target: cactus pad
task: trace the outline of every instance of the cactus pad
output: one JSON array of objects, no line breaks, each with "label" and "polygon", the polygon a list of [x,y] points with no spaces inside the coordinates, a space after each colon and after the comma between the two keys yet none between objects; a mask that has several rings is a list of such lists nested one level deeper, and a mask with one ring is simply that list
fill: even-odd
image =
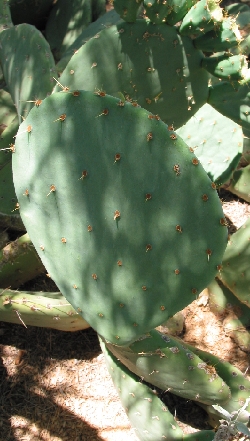
[{"label": "cactus pad", "polygon": [[230,237],[223,259],[223,265],[221,271],[219,271],[218,276],[225,286],[227,286],[241,302],[250,307],[250,295],[249,290],[250,278],[249,255],[250,257],[250,220],[249,218],[240,229]]},{"label": "cactus pad", "polygon": [[193,150],[211,179],[219,186],[226,182],[231,176],[233,172],[236,168],[241,158],[241,153],[243,149],[243,135],[241,127],[231,120],[221,114],[208,104],[204,104],[186,124],[178,129],[177,132],[183,139]]},{"label": "cactus pad", "polygon": [[73,332],[88,328],[89,326],[87,322],[79,315],[65,299],[60,292],[48,292],[44,293],[27,291],[29,292],[19,291],[3,290],[0,294],[0,309],[1,321],[19,324],[23,324],[25,326],[32,326],[45,327],[69,332],[69,331]]},{"label": "cactus pad", "polygon": [[[192,40],[188,37],[181,37],[175,28],[167,25],[154,25],[144,20],[138,20],[134,23],[120,23],[100,32],[98,39],[93,38],[77,51],[68,64],[60,79],[61,84],[68,87],[72,90],[81,89],[92,91],[103,89],[107,94],[118,97],[121,92],[127,100],[136,101],[139,105],[153,113],[159,115],[164,122],[177,128],[184,124],[208,99],[208,72],[201,67],[202,53],[194,48]],[[55,90],[60,91],[58,85]]]},{"label": "cactus pad", "polygon": [[214,437],[214,431],[201,431],[193,434],[184,435],[176,420],[169,410],[157,395],[153,392],[151,388],[142,382],[140,378],[127,369],[108,349],[103,341],[99,338],[102,351],[104,355],[107,367],[129,419],[138,437],[142,441],[159,441],[166,439],[169,441],[194,441],[198,439],[201,441],[212,441]]},{"label": "cactus pad", "polygon": [[195,155],[175,133],[156,117],[145,110],[106,95],[102,92],[66,91],[53,94],[32,110],[20,127],[16,139],[16,149],[13,155],[13,171],[15,188],[20,205],[20,213],[31,238],[48,272],[66,298],[91,326],[109,341],[124,345],[166,320],[193,300],[215,275],[217,266],[221,261],[226,244],[227,232],[220,201],[213,185]]},{"label": "cactus pad", "polygon": [[152,330],[131,345],[126,347],[120,347],[106,342],[107,348],[131,371],[142,378],[147,382],[163,390],[167,390],[179,396],[206,404],[213,404],[222,403],[228,400],[230,396],[230,392],[228,387],[218,375],[215,369],[211,369],[196,355],[192,352],[184,348],[181,341],[171,336],[163,334],[155,330]]}]

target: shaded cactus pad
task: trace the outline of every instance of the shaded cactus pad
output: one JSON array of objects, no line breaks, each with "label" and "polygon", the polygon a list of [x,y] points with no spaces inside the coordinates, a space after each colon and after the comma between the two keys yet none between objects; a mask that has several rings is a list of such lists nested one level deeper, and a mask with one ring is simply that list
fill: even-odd
[{"label": "shaded cactus pad", "polygon": [[121,344],[127,344],[146,331],[158,325],[192,301],[196,296],[213,278],[221,261],[226,244],[227,232],[220,202],[213,184],[194,154],[181,139],[157,117],[130,103],[125,103],[102,92],[67,91],[56,93],[45,99],[39,107],[34,107],[20,127],[16,139],[16,148],[13,157],[14,182],[23,221],[36,248],[48,272],[66,298],[91,326],[109,341]]}]

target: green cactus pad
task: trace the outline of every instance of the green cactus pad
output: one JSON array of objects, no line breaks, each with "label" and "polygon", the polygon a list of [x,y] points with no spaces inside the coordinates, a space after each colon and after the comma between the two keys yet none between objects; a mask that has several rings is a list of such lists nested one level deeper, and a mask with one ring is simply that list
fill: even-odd
[{"label": "green cactus pad", "polygon": [[232,179],[228,188],[230,191],[248,202],[250,202],[250,165],[247,165],[247,166],[240,169],[234,172]]},{"label": "green cactus pad", "polygon": [[140,5],[141,2],[142,4],[142,0],[114,0],[113,3],[115,10],[125,22],[132,22],[136,21],[137,16]]},{"label": "green cactus pad", "polygon": [[40,292],[31,292],[4,290],[0,289],[0,321],[19,324],[26,326],[34,326],[51,328],[63,331],[73,332],[85,329],[89,327],[88,323],[79,315],[65,299],[60,292],[48,292],[44,293]]},{"label": "green cactus pad", "polygon": [[199,0],[170,0],[170,2],[168,2],[169,8],[169,13],[166,18],[166,22],[170,25],[172,26],[181,21],[188,12],[192,6],[199,2],[197,1]]},{"label": "green cactus pad", "polygon": [[9,93],[3,89],[0,89],[0,133],[2,133],[6,126],[7,127],[8,127],[12,120],[15,118],[16,114],[16,109]]},{"label": "green cactus pad", "polygon": [[248,84],[240,85],[236,82],[232,83],[226,82],[222,82],[215,85],[209,89],[209,94],[208,103],[213,106],[216,110],[234,121],[245,129],[250,130],[250,93]]},{"label": "green cactus pad", "polygon": [[103,341],[99,339],[102,351],[104,355],[106,364],[123,406],[125,409],[132,426],[135,430],[136,434],[141,441],[161,441],[166,438],[169,441],[194,441],[198,439],[201,441],[212,441],[214,437],[214,431],[199,431],[197,439],[197,433],[184,435],[181,429],[176,422],[174,417],[169,410],[155,393],[147,385],[142,382],[140,378],[127,369],[108,349]]},{"label": "green cactus pad", "polygon": [[118,23],[120,21],[120,17],[115,10],[111,10],[100,17],[94,22],[89,25],[86,29],[84,29],[77,39],[68,48],[63,54],[62,58],[60,60],[56,65],[56,69],[59,74],[63,72],[74,53],[89,40],[92,38],[99,38],[100,31],[113,25]]},{"label": "green cactus pad", "polygon": [[[138,20],[131,24],[123,22],[101,31],[98,39],[91,39],[72,57],[60,79],[60,83],[72,90],[81,89],[93,91],[104,90],[107,94],[118,97],[121,92],[127,100],[134,101],[154,114],[159,115],[164,122],[177,128],[184,124],[208,99],[208,74],[201,66],[202,53],[194,48],[192,41],[189,37],[181,37],[178,33],[176,28],[165,24],[155,25],[144,20]],[[56,91],[62,90],[57,85]]]},{"label": "green cactus pad", "polygon": [[[86,27],[99,16],[105,13],[105,0],[77,0],[73,1],[63,0],[59,0],[55,2],[48,19],[45,30],[45,34],[48,41],[56,59],[59,60],[64,52],[68,47],[72,45]],[[93,9],[96,5],[100,5],[97,9],[98,16],[93,17]]]},{"label": "green cactus pad", "polygon": [[[249,400],[250,392],[250,382],[239,369],[234,366],[228,362],[222,361],[216,356],[209,353],[193,347],[183,342],[183,346],[191,350],[212,367],[215,368],[219,376],[223,379],[230,389],[231,393],[230,399],[226,402],[221,405],[221,407],[231,414],[233,412],[238,412],[245,404]],[[216,406],[207,406],[202,405],[208,413],[211,413],[214,417],[215,426],[217,426],[218,421],[223,416],[216,412]],[[248,424],[249,420],[250,404],[249,401],[246,407],[246,412],[242,413],[239,417],[239,421]]]},{"label": "green cactus pad", "polygon": [[0,213],[3,214],[10,216],[15,213],[14,212],[18,201],[15,192],[12,175],[12,168],[11,161],[9,161],[4,167],[0,169]]},{"label": "green cactus pad", "polygon": [[208,287],[209,299],[209,304],[210,310],[221,317],[226,317],[223,321],[223,326],[225,331],[238,345],[243,351],[250,352],[250,333],[246,328],[250,326],[250,312],[248,307],[241,303],[235,295],[227,288],[224,285],[220,286],[215,279],[214,281],[210,283]]},{"label": "green cactus pad", "polygon": [[166,20],[167,15],[168,15],[171,10],[171,6],[170,6],[169,2],[160,2],[156,0],[143,0],[143,5],[145,9],[145,13],[148,19],[152,22],[156,24],[159,24]]},{"label": "green cactus pad", "polygon": [[13,27],[13,24],[10,11],[9,5],[9,1],[7,0],[1,0],[0,5],[0,32],[5,31],[5,30],[10,28]]},{"label": "green cactus pad", "polygon": [[11,122],[8,126],[3,132],[0,137],[0,170],[9,162],[11,162],[11,158],[12,152],[14,149],[15,138],[14,137],[16,134],[18,130],[19,124],[18,120],[18,116],[16,114],[16,116]]},{"label": "green cactus pad", "polygon": [[185,16],[181,24],[180,29],[180,33],[183,35],[193,35],[197,36],[205,33],[214,29],[219,26],[223,19],[223,10],[219,5],[220,1],[216,0],[201,0],[190,9]]},{"label": "green cactus pad", "polygon": [[227,233],[220,201],[212,183],[196,157],[187,147],[185,143],[159,119],[145,110],[99,92],[70,91],[53,94],[32,110],[20,128],[16,138],[16,150],[12,158],[15,189],[20,205],[20,213],[32,240],[47,270],[65,297],[83,316],[88,323],[109,341],[126,345],[145,332],[160,324],[192,301],[214,276],[222,258],[226,244]]},{"label": "green cactus pad", "polygon": [[45,272],[45,269],[27,233],[7,245],[0,251],[0,287],[5,289],[8,288],[14,289],[19,288],[19,286]]},{"label": "green cactus pad", "polygon": [[4,77],[11,95],[13,101],[16,107],[20,122],[25,119],[30,109],[40,100],[50,94],[55,83],[54,77],[56,76],[55,65],[49,46],[42,34],[35,27],[25,24],[21,24],[4,31],[0,33],[0,61],[2,66]]},{"label": "green cactus pad", "polygon": [[241,158],[241,153],[243,149],[243,135],[241,127],[228,118],[224,116],[208,104],[205,104],[187,123],[176,131],[193,150],[211,179],[219,186],[226,182],[231,176],[233,172],[236,168]]},{"label": "green cactus pad", "polygon": [[227,288],[220,282],[219,284],[215,278],[207,287],[209,298],[209,307],[212,312],[216,315],[220,317],[226,316],[228,313],[232,313],[238,314],[240,317],[244,311],[248,310],[249,311],[247,307],[241,303],[239,301],[235,295]]},{"label": "green cactus pad", "polygon": [[195,47],[203,51],[208,52],[215,52],[224,51],[236,46],[241,42],[242,38],[235,20],[229,17],[223,20],[219,29],[214,30],[210,31],[205,34],[198,37],[194,40]]},{"label": "green cactus pad", "polygon": [[250,295],[249,291],[250,277],[250,268],[249,264],[250,248],[250,220],[249,218],[240,229],[230,237],[222,262],[222,269],[219,271],[218,276],[225,286],[229,288],[240,301],[250,307]]},{"label": "green cactus pad", "polygon": [[205,57],[202,61],[202,65],[208,72],[222,80],[237,81],[243,80],[247,82],[250,78],[250,71],[248,67],[247,57],[243,55],[237,55],[229,56],[225,54],[217,54],[209,57]]},{"label": "green cactus pad", "polygon": [[163,390],[167,390],[179,396],[206,404],[213,404],[222,403],[228,400],[230,393],[229,389],[215,371],[211,371],[207,365],[197,356],[192,352],[186,350],[182,345],[182,341],[175,338],[169,335],[162,334],[154,330],[141,337],[131,345],[126,347],[122,347],[106,342],[107,348],[131,371],[142,378],[147,382]]}]

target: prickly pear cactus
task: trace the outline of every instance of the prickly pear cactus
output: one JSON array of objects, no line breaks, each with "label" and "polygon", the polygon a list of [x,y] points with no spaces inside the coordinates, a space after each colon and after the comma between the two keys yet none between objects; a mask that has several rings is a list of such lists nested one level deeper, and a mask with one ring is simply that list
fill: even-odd
[{"label": "prickly pear cactus", "polygon": [[[101,348],[105,358],[106,364],[125,410],[138,438],[142,441],[160,441],[164,439],[171,441],[195,441],[197,438],[197,433],[194,434],[184,435],[170,411],[157,395],[147,384],[143,383],[140,377],[134,374],[119,361],[109,350],[103,341],[100,339]],[[199,441],[212,441],[214,437],[214,433],[212,430],[208,431],[199,431]]]},{"label": "prickly pear cactus", "polygon": [[93,22],[86,28],[82,31],[78,38],[76,38],[70,46],[63,53],[63,55],[59,62],[56,65],[57,73],[58,71],[61,75],[74,53],[80,49],[86,42],[92,38],[99,38],[99,34],[102,29],[108,28],[117,23],[121,20],[119,15],[117,14],[115,10],[110,10]]},{"label": "prickly pear cactus", "polygon": [[249,84],[240,84],[236,82],[229,83],[224,81],[217,84],[210,88],[209,93],[208,103],[210,104],[218,111],[242,126],[243,129],[249,129],[250,117],[250,101]]},{"label": "prickly pear cactus", "polygon": [[138,107],[106,95],[103,91],[90,92],[66,90],[52,95],[44,100],[40,106],[32,109],[17,133],[13,164],[14,184],[20,207],[20,212],[31,239],[47,270],[65,297],[93,328],[112,343],[127,344],[159,324],[191,302],[215,275],[226,245],[227,231],[220,203],[215,188],[195,155],[178,136],[157,117]]},{"label": "prickly pear cactus", "polygon": [[0,286],[5,289],[10,288],[15,289],[29,280],[36,277],[46,271],[36,252],[28,234],[22,236],[6,245],[0,252]]},{"label": "prickly pear cactus", "polygon": [[26,117],[29,111],[35,104],[39,105],[40,100],[50,94],[55,83],[54,77],[56,77],[55,63],[49,46],[41,32],[33,26],[23,23],[13,27],[7,1],[0,0],[0,61],[3,71],[3,75],[15,106],[19,117],[19,123]]},{"label": "prickly pear cactus", "polygon": [[186,349],[178,339],[161,333],[155,330],[153,330],[142,336],[130,346],[122,347],[105,342],[107,348],[131,371],[148,382],[160,389],[170,391],[175,394],[196,401],[207,404],[215,404],[227,402],[230,396],[230,390],[221,378],[217,374],[215,370],[211,370],[199,357],[192,352]]},{"label": "prickly pear cactus", "polygon": [[[249,419],[250,406],[249,401],[250,383],[239,370],[227,362],[221,362],[218,357],[197,349],[175,338],[153,331],[126,348],[122,348],[111,344],[99,338],[100,343],[107,366],[122,403],[135,430],[138,437],[143,441],[159,441],[163,439],[178,440],[214,440],[214,430],[202,431],[187,435],[180,433],[180,429],[170,411],[161,400],[161,392],[166,390],[178,395],[178,388],[190,389],[190,394],[195,395],[196,388],[208,398],[209,393],[211,399],[213,394],[214,404],[205,404],[202,396],[198,392],[195,398],[198,404],[207,411],[210,425],[217,429],[225,413],[238,414],[239,430],[249,434],[247,427]],[[158,383],[157,377],[161,377],[163,389],[157,388],[156,393],[144,382],[150,377],[150,384]],[[186,368],[186,376],[182,379],[180,370],[176,376],[176,369],[180,369],[188,363],[190,368]],[[171,368],[174,356],[177,360]],[[133,363],[136,357],[137,353],[137,361]],[[201,380],[200,389],[198,385]]]},{"label": "prickly pear cactus", "polygon": [[219,186],[226,182],[231,176],[241,159],[243,147],[243,133],[240,126],[221,114],[208,104],[204,104],[187,123],[176,131],[194,151],[211,180]]},{"label": "prickly pear cactus", "polygon": [[221,269],[218,273],[218,276],[225,286],[229,288],[240,301],[247,306],[250,307],[249,280],[250,275],[249,258],[250,249],[249,245],[250,235],[250,220],[249,218],[240,229],[230,237],[223,259],[223,264]]},{"label": "prickly pear cactus", "polygon": [[65,299],[60,292],[50,292],[42,293],[40,292],[3,290],[0,293],[0,309],[1,321],[25,325],[23,326],[33,326],[46,327],[69,332],[69,331],[73,332],[84,329],[89,327],[88,323],[79,315]]},{"label": "prickly pear cactus", "polygon": [[[144,20],[138,20],[134,23],[128,23],[122,22],[100,32],[98,39],[91,39],[75,53],[60,77],[60,83],[72,90],[79,89],[94,91],[98,89],[117,97],[122,93],[127,100],[135,101],[144,108],[155,114],[159,115],[165,122],[177,128],[185,123],[208,99],[208,73],[201,67],[202,53],[194,48],[192,41],[189,37],[181,37],[175,27],[164,25],[155,25]],[[61,87],[57,85],[55,90],[59,91]]]},{"label": "prickly pear cactus", "polygon": [[73,1],[63,0],[58,0],[54,5],[51,11],[46,25],[45,32],[46,37],[55,56],[57,60],[60,59],[63,53],[77,38],[81,33],[91,22],[95,20],[105,12],[105,0],[77,0]]},{"label": "prickly pear cactus", "polygon": [[228,188],[231,192],[237,195],[248,202],[250,202],[250,167],[248,164],[247,166],[240,169],[234,172],[234,173],[231,180],[230,185]]},{"label": "prickly pear cactus", "polygon": [[250,352],[250,334],[248,328],[250,325],[250,312],[248,307],[239,301],[237,297],[227,288],[223,285],[215,280],[208,285],[209,303],[210,310],[216,314],[223,321],[222,324],[225,331],[238,345],[244,352]]}]

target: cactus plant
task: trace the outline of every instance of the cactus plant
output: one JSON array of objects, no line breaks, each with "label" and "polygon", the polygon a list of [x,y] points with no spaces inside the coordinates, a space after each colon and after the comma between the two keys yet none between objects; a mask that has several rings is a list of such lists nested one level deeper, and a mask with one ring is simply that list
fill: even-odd
[{"label": "cactus plant", "polygon": [[6,245],[0,252],[0,286],[3,288],[10,288],[14,289],[25,283],[27,281],[37,276],[45,271],[44,267],[41,262],[28,235],[26,234]]},{"label": "cactus plant", "polygon": [[[99,92],[67,91],[53,94],[42,102],[41,106],[33,108],[17,133],[13,163],[14,182],[22,218],[36,249],[52,278],[69,301],[99,333],[113,343],[126,344],[145,332],[160,324],[194,299],[195,294],[201,291],[216,273],[216,268],[220,263],[226,245],[227,231],[220,202],[214,187],[197,158],[182,140],[161,121],[145,110]],[[39,133],[43,133],[43,149],[38,148]],[[48,215],[51,220],[49,231],[47,225]],[[152,315],[152,302],[157,306]],[[117,130],[115,141],[113,133],[115,126]],[[144,311],[139,317],[137,309]],[[176,297],[181,289],[182,297]],[[76,232],[81,228],[81,236]],[[66,160],[70,153],[71,161]]]},{"label": "cactus plant", "polygon": [[0,12],[1,16],[0,25],[1,32],[0,33],[0,62],[3,70],[3,74],[19,117],[19,123],[26,117],[30,109],[34,104],[39,105],[40,100],[47,96],[51,92],[55,82],[53,78],[56,76],[55,63],[49,45],[44,38],[40,31],[32,25],[24,24],[13,26],[8,5],[6,0],[0,1]]},{"label": "cactus plant", "polygon": [[54,54],[56,59],[59,60],[64,52],[77,38],[88,25],[93,21],[94,21],[105,12],[105,0],[79,0],[72,2],[65,0],[58,0],[54,5],[50,13],[49,18],[46,24],[45,33],[47,39]]},{"label": "cactus plant", "polygon": [[[230,396],[230,390],[224,381],[217,375],[216,371],[211,370],[200,358],[183,346],[183,342],[171,336],[160,333],[154,329],[129,346],[121,347],[110,343],[106,341],[105,345],[120,361],[124,365],[131,371],[146,381],[163,390],[168,390],[177,395],[203,403],[208,404],[217,404],[227,402]],[[175,370],[175,375],[172,374]]]},{"label": "cactus plant", "polygon": [[46,327],[64,331],[73,332],[85,329],[89,327],[88,323],[79,315],[65,299],[60,292],[43,293],[30,291],[26,292],[22,291],[22,292],[10,290],[3,290],[0,293],[0,313],[1,321],[18,324],[22,324],[24,326],[35,326]]},{"label": "cactus plant", "polygon": [[250,352],[250,335],[247,328],[250,326],[250,319],[249,308],[238,300],[236,296],[227,288],[223,285],[215,280],[208,285],[209,302],[210,309],[223,320],[223,327],[225,331],[238,345],[243,351]]},{"label": "cactus plant", "polygon": [[[196,441],[197,434],[184,435],[181,429],[178,425],[174,417],[158,396],[152,390],[147,384],[143,383],[140,377],[135,375],[127,368],[109,351],[104,342],[100,338],[100,343],[108,369],[123,405],[139,439],[143,441],[159,441],[163,439],[167,439],[171,441],[177,440]],[[212,430],[208,431],[199,431],[199,441],[212,441],[214,437],[214,433]]]},{"label": "cactus plant", "polygon": [[225,286],[229,288],[240,301],[247,306],[250,307],[249,281],[250,274],[249,267],[249,254],[250,250],[249,245],[250,232],[249,234],[250,222],[249,218],[242,227],[235,233],[231,237],[229,241],[223,258],[222,267],[218,273],[218,276]]},{"label": "cactus plant", "polygon": [[120,17],[115,10],[110,10],[86,27],[82,32],[63,53],[60,59],[56,65],[57,72],[61,75],[74,53],[91,38],[99,38],[99,32],[104,29],[109,27],[119,22],[120,21]]},{"label": "cactus plant", "polygon": [[228,188],[230,191],[238,196],[248,202],[250,202],[250,167],[248,164],[247,166],[235,171],[231,179],[230,184]]},{"label": "cactus plant", "polygon": [[[228,180],[237,166],[242,155],[243,143],[243,135],[241,127],[228,118],[224,117],[211,106],[205,103],[187,123],[177,130],[177,132],[193,150],[211,179],[219,187]],[[218,132],[217,127],[221,127]],[[201,140],[201,132],[203,137]]]}]

